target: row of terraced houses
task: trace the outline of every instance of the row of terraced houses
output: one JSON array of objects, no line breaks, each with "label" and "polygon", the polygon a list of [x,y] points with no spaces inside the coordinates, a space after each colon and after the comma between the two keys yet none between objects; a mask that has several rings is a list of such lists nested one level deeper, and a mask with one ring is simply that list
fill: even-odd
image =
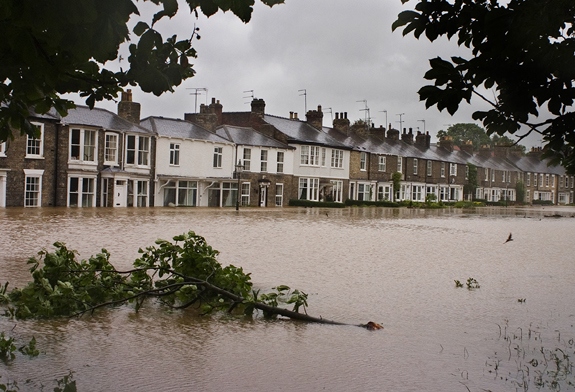
[{"label": "row of terraced houses", "polygon": [[[456,148],[448,137],[435,144],[430,143],[430,135],[413,131],[351,125],[346,113],[336,113],[331,127],[324,127],[322,109],[307,111],[305,120],[290,112],[289,118],[266,114],[264,100],[253,99],[250,112],[224,112],[221,104],[214,99],[210,105],[202,105],[199,113],[185,114],[184,119],[157,117],[140,118],[140,106],[127,90],[118,105],[118,113],[79,106],[63,118],[53,113],[32,116],[32,122],[42,130],[40,138],[20,137],[0,145],[0,207],[21,206],[29,207],[50,206],[89,207],[207,206],[211,207],[242,206],[287,206],[290,199],[344,202],[347,198],[360,201],[399,200],[425,201],[427,194],[435,194],[440,201],[458,201],[473,197],[490,201],[516,200],[515,183],[522,180],[526,187],[525,201],[544,200],[559,204],[573,203],[574,178],[567,175],[562,167],[549,166],[541,157],[542,149],[534,149],[524,157],[518,149],[506,146],[482,147],[475,154],[471,143]],[[475,195],[463,195],[469,175],[469,162],[477,167],[478,187]],[[392,175],[395,171],[403,174],[400,189],[393,190]]]}]

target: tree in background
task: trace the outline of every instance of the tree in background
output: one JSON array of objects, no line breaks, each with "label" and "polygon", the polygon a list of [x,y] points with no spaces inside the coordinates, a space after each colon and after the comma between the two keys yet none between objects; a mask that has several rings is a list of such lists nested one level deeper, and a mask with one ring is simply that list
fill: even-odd
[{"label": "tree in background", "polygon": [[[130,33],[127,22],[140,15],[138,7],[133,0],[84,0],[80,1],[58,0],[45,1],[33,0],[3,1],[0,7],[0,76],[0,142],[13,137],[12,129],[19,129],[22,134],[37,135],[39,131],[28,120],[31,109],[40,114],[46,113],[54,107],[62,117],[75,106],[72,101],[60,98],[60,94],[77,93],[86,98],[86,103],[91,109],[97,101],[116,98],[124,86],[139,86],[142,90],[159,96],[195,74],[189,59],[196,57],[196,52],[192,46],[192,40],[200,38],[195,27],[191,37],[178,40],[176,35],[165,39],[154,27],[157,22],[165,17],[172,18],[178,11],[178,0],[150,0],[163,9],[156,12],[150,22],[139,21]],[[198,11],[209,17],[220,10],[232,12],[246,23],[250,20],[255,0],[220,1],[216,0],[186,0],[190,10],[197,17]],[[118,59],[120,45],[130,40],[128,67],[117,72],[108,69],[109,62]],[[284,0],[259,0],[270,7]]]},{"label": "tree in background", "polygon": [[520,180],[519,179],[516,183],[515,187],[516,193],[516,201],[521,203],[525,202],[525,198],[526,190],[524,183]]},{"label": "tree in background", "polygon": [[522,150],[522,153],[525,154],[526,150],[525,146],[518,144],[507,136],[502,136],[495,134],[489,136],[484,128],[472,123],[460,123],[450,126],[446,131],[442,130],[438,131],[437,136],[439,138],[446,136],[450,136],[456,146],[461,146],[463,141],[472,141],[473,145],[474,151],[478,151],[480,146],[485,145],[492,147],[496,145],[515,145]]},{"label": "tree in background", "polygon": [[471,200],[475,197],[477,186],[478,188],[478,174],[477,167],[471,163],[467,163],[468,171],[468,180],[467,184],[464,185],[464,195],[471,195]]},{"label": "tree in background", "polygon": [[[570,174],[575,174],[575,115],[573,108],[575,93],[575,59],[574,55],[575,35],[575,2],[571,0],[511,0],[503,3],[493,0],[450,1],[446,0],[417,0],[414,10],[402,11],[392,26],[393,30],[404,26],[403,35],[411,33],[418,39],[423,33],[431,42],[444,35],[449,39],[457,36],[457,43],[471,49],[471,59],[454,56],[449,61],[438,57],[430,60],[431,69],[425,74],[425,79],[433,81],[433,85],[424,86],[418,92],[421,100],[425,101],[427,108],[436,105],[441,112],[444,108],[453,115],[463,100],[469,103],[473,95],[492,106],[489,111],[476,111],[472,118],[482,121],[489,135],[494,134],[503,135],[507,133],[516,135],[520,141],[532,132],[542,134],[546,150],[544,157],[551,157],[551,164],[562,164]],[[493,90],[493,100],[482,93],[483,89]],[[401,0],[405,3],[411,0]]]},{"label": "tree in background", "polygon": [[395,172],[392,174],[393,192],[394,197],[392,201],[399,201],[400,197],[400,189],[401,185],[402,173],[400,172]]}]

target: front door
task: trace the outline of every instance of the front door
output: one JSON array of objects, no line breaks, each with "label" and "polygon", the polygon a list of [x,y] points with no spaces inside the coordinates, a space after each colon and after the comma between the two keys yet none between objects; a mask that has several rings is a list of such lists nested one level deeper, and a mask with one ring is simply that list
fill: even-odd
[{"label": "front door", "polygon": [[114,207],[126,207],[127,205],[127,181],[125,180],[116,180],[114,191]]},{"label": "front door", "polygon": [[267,186],[260,186],[260,197],[259,206],[262,207],[266,207],[267,205]]}]

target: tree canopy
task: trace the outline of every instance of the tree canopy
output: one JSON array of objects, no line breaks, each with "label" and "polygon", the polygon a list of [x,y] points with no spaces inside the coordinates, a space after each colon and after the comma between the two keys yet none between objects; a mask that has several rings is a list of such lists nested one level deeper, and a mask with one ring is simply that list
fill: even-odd
[{"label": "tree canopy", "polygon": [[[450,136],[456,146],[461,146],[462,142],[467,141],[472,141],[474,150],[477,151],[481,145],[487,145],[493,148],[496,144],[503,145],[512,145],[516,143],[506,135],[500,136],[497,134],[488,135],[485,129],[473,123],[458,123],[450,126],[446,131],[442,130],[438,131],[437,136],[439,138],[445,136]],[[525,146],[521,145],[517,146],[522,149],[523,153],[525,153]]]},{"label": "tree canopy", "polygon": [[[165,38],[153,26],[164,17],[172,18],[179,11],[178,0],[148,0],[161,8],[153,16],[151,21],[138,21],[130,32],[128,25],[131,18],[138,19],[140,12],[134,0],[53,0],[49,1],[27,0],[7,0],[0,4],[0,80],[0,142],[13,137],[12,129],[20,129],[21,134],[35,135],[39,131],[27,121],[31,110],[42,115],[54,107],[60,115],[65,116],[74,103],[58,95],[68,93],[77,93],[86,98],[86,104],[91,108],[98,101],[116,98],[121,90],[127,85],[138,86],[145,92],[151,92],[158,96],[194,75],[189,59],[197,57],[191,41],[199,38],[197,30],[189,37],[178,40],[176,35]],[[246,23],[250,20],[255,0],[220,1],[216,0],[185,0],[190,10],[197,17],[199,11],[208,17],[219,11],[231,11]],[[119,71],[111,71],[108,63],[118,58],[120,45],[131,40],[129,47],[128,67]],[[259,0],[270,7],[284,0]]]},{"label": "tree canopy", "polygon": [[[562,164],[570,174],[575,173],[575,115],[573,111],[575,70],[575,3],[571,0],[511,0],[505,3],[494,0],[418,0],[413,10],[402,11],[392,26],[393,30],[403,27],[403,36],[412,33],[417,39],[424,34],[431,42],[444,35],[449,39],[457,37],[457,44],[471,49],[471,59],[454,56],[447,60],[438,57],[430,60],[431,69],[425,74],[425,78],[435,83],[423,87],[417,92],[428,108],[436,105],[441,112],[445,108],[451,115],[457,111],[462,101],[470,102],[473,95],[492,106],[489,111],[476,111],[472,117],[483,122],[488,134],[514,134],[521,140],[533,131],[543,135],[546,151],[545,156],[551,157],[551,164]],[[484,95],[481,89],[493,90],[493,100]],[[401,0],[405,4],[411,0]]]}]

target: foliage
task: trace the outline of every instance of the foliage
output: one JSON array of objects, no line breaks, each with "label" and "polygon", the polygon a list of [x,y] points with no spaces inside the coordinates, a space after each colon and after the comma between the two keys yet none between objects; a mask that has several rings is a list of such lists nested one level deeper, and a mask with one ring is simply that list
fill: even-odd
[{"label": "foliage", "polygon": [[[467,279],[466,283],[465,283],[468,290],[471,290],[480,288],[480,286],[477,280],[471,277]],[[462,282],[458,280],[454,280],[456,288],[461,288],[463,287],[463,283]]]},{"label": "foliage", "polygon": [[[393,31],[403,26],[403,36],[412,33],[417,39],[424,34],[431,42],[444,35],[449,39],[457,37],[457,44],[471,49],[471,59],[454,56],[448,61],[438,57],[430,60],[431,69],[424,76],[434,84],[422,87],[419,91],[420,100],[425,101],[427,108],[436,105],[439,111],[446,109],[451,115],[457,111],[462,101],[470,102],[473,95],[491,105],[491,110],[474,112],[473,119],[482,121],[488,134],[516,134],[522,127],[528,132],[518,136],[520,140],[532,132],[540,133],[546,143],[546,156],[552,157],[552,164],[561,163],[571,174],[575,173],[575,114],[572,109],[575,96],[575,68],[573,64],[573,46],[575,42],[575,3],[571,0],[513,0],[502,2],[490,0],[457,1],[441,0],[418,0],[413,10],[402,11],[392,26]],[[494,100],[482,93],[482,89],[493,90]],[[537,119],[540,115],[549,119]]]},{"label": "foliage", "polygon": [[346,204],[342,203],[325,201],[327,202],[321,202],[299,199],[290,199],[289,202],[289,206],[313,207],[317,207],[338,208],[344,208]]},{"label": "foliage", "polygon": [[547,200],[540,200],[536,199],[532,201],[532,204],[537,205],[554,205],[553,201]]},{"label": "foliage", "polygon": [[474,150],[477,151],[481,145],[491,145],[491,140],[484,129],[473,123],[458,123],[456,124],[452,125],[445,131],[442,130],[438,131],[437,136],[439,138],[446,136],[450,136],[456,146],[461,146],[462,142],[467,141],[472,141]]},{"label": "foliage", "polygon": [[379,201],[366,201],[362,200],[362,201],[357,200],[347,199],[345,203],[346,206],[366,206],[387,207],[400,207],[399,203],[389,201],[385,200]]},{"label": "foliage", "polygon": [[399,198],[399,194],[401,185],[402,173],[398,172],[394,172],[392,175],[393,188],[394,200],[392,201],[397,201]]},{"label": "foliage", "polygon": [[464,194],[468,195],[469,194],[473,195],[471,197],[475,196],[477,187],[478,187],[478,171],[476,166],[470,163],[467,163],[468,171],[467,185],[466,183],[464,186]]},{"label": "foliage", "polygon": [[477,201],[456,201],[458,202],[450,203],[453,207],[458,208],[468,208],[481,207],[485,206],[485,204],[481,202]]},{"label": "foliage", "polygon": [[[0,142],[13,137],[11,127],[20,130],[22,134],[37,135],[39,131],[27,120],[31,109],[40,114],[47,113],[52,107],[63,117],[74,105],[72,101],[61,98],[60,94],[77,93],[86,98],[86,104],[92,108],[96,101],[116,98],[124,86],[137,85],[145,92],[151,92],[158,96],[193,76],[195,72],[189,61],[197,56],[192,44],[193,38],[199,39],[196,27],[191,37],[178,40],[176,35],[164,39],[155,26],[163,17],[172,18],[178,11],[178,2],[174,0],[150,0],[160,8],[148,23],[140,19],[130,33],[127,22],[140,16],[139,8],[133,0],[85,0],[81,1],[55,0],[47,1],[25,0],[3,2],[0,8],[0,79],[2,83],[0,90]],[[246,24],[250,19],[254,0],[219,1],[215,0],[186,0],[189,9],[197,17],[198,11],[209,17],[220,10],[233,12]],[[127,67],[115,72],[110,69],[110,63],[118,58],[120,45],[131,40]],[[284,0],[260,0],[270,7]]]},{"label": "foliage", "polygon": [[[152,246],[139,250],[140,256],[133,264],[134,268],[129,271],[117,271],[109,262],[109,253],[105,250],[87,260],[76,261],[77,252],[67,249],[63,243],[55,243],[56,250],[52,253],[42,249],[38,258],[30,258],[33,281],[22,289],[16,288],[0,296],[0,300],[7,306],[7,313],[15,318],[69,316],[92,312],[99,307],[119,305],[128,302],[134,304],[136,310],[140,309],[147,298],[155,298],[162,304],[174,309],[183,309],[195,305],[205,314],[220,310],[232,311],[237,308],[250,315],[255,308],[262,309],[269,316],[277,314],[317,322],[324,322],[309,316],[299,317],[297,313],[308,306],[306,293],[282,285],[274,288],[277,292],[259,295],[259,291],[253,290],[250,274],[232,265],[222,267],[216,258],[219,252],[207,244],[204,238],[191,231],[185,234],[174,237],[172,242],[160,239]],[[279,301],[293,305],[293,311],[271,308],[277,306]],[[31,355],[35,352],[35,339],[21,352]],[[325,323],[337,324],[326,319]]]},{"label": "foliage", "polygon": [[0,359],[6,360],[13,359],[14,359],[15,355],[14,356],[14,351],[16,351],[16,347],[14,343],[14,338],[10,337],[5,337],[5,336],[4,332],[0,332]]},{"label": "foliage", "polygon": [[516,201],[522,203],[525,201],[526,188],[524,182],[520,180],[519,179],[516,183],[515,187],[516,195]]}]

